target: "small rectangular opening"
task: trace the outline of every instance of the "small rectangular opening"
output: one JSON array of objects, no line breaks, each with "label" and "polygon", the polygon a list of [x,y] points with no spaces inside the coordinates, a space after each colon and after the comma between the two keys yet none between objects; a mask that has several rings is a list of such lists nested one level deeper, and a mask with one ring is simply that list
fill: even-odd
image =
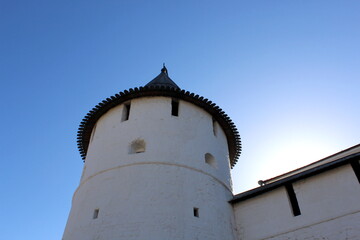
[{"label": "small rectangular opening", "polygon": [[124,104],[122,115],[122,120],[120,121],[127,121],[129,119],[130,109],[131,106],[130,103],[125,103],[127,104]]},{"label": "small rectangular opening", "polygon": [[294,216],[298,216],[301,215],[300,209],[299,206],[296,195],[293,188],[292,184],[290,183],[291,184],[286,184],[285,186],[289,199],[292,210]]},{"label": "small rectangular opening", "polygon": [[214,136],[217,136],[217,128],[216,121],[213,117],[212,119],[212,123],[213,131]]},{"label": "small rectangular opening", "polygon": [[138,139],[131,142],[130,146],[130,150],[129,152],[130,154],[139,153],[145,152],[146,148],[146,142],[142,139]]},{"label": "small rectangular opening", "polygon": [[99,209],[95,209],[93,215],[93,219],[97,219],[99,214]]},{"label": "small rectangular opening", "polygon": [[205,163],[206,163],[215,168],[216,168],[217,164],[216,165],[216,160],[212,154],[208,153],[206,153],[205,156]]},{"label": "small rectangular opening", "polygon": [[172,107],[172,116],[178,116],[179,112],[179,104],[178,100],[174,99],[173,98],[171,103]]},{"label": "small rectangular opening", "polygon": [[195,208],[194,206],[193,211],[194,218],[195,217],[199,217],[199,208]]},{"label": "small rectangular opening", "polygon": [[351,162],[351,165],[354,172],[357,178],[359,183],[360,183],[360,165],[358,160],[356,158],[356,160]]}]

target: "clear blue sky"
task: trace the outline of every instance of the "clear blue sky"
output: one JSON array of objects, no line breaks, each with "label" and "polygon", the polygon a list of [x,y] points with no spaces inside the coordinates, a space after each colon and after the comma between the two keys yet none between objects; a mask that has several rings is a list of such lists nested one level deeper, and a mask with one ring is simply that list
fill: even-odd
[{"label": "clear blue sky", "polygon": [[137,0],[111,1],[73,0],[51,1],[0,0],[0,61],[1,101],[0,140],[1,172],[0,177],[2,216],[0,220],[1,232],[0,239],[31,240],[44,240],[61,239],[71,204],[72,195],[79,181],[83,164],[76,146],[76,134],[79,122],[88,111],[101,100],[122,90],[144,85],[159,73],[164,61],[167,65],[170,77],[182,88],[209,98],[225,110],[237,126],[242,138],[243,152],[232,173],[235,193],[256,187],[258,179],[266,179],[319,159],[360,142],[360,93],[360,2],[356,0],[318,0],[200,1],[143,1]]}]

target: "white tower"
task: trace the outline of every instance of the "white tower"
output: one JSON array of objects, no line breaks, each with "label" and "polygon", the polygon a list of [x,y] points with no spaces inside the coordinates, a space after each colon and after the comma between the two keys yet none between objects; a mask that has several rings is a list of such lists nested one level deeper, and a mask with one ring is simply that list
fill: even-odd
[{"label": "white tower", "polygon": [[218,106],[204,98],[180,89],[168,76],[165,66],[159,75],[145,86],[122,92],[101,102],[86,115],[79,127],[78,138],[79,149],[85,163],[80,183],[73,196],[72,206],[64,234],[63,240],[184,240],[192,239],[205,240],[236,240],[232,206],[228,202],[232,197],[230,167],[234,166],[240,153],[241,148],[239,135],[235,126],[230,119]]}]

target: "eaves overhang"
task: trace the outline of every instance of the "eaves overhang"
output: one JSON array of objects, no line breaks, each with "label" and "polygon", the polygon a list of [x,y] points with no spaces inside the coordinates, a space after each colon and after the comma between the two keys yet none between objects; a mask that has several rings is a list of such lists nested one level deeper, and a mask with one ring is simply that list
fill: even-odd
[{"label": "eaves overhang", "polygon": [[91,110],[86,115],[81,122],[78,130],[77,139],[78,147],[81,157],[85,161],[88,148],[93,127],[101,116],[114,107],[132,99],[154,96],[162,96],[175,98],[192,103],[205,110],[214,117],[214,118],[219,124],[225,132],[229,148],[229,155],[231,167],[234,167],[241,152],[241,141],[239,133],[235,125],[230,118],[221,108],[211,101],[201,96],[178,88],[156,85],[151,85],[149,86],[135,88],[131,88],[107,98],[98,104]]}]

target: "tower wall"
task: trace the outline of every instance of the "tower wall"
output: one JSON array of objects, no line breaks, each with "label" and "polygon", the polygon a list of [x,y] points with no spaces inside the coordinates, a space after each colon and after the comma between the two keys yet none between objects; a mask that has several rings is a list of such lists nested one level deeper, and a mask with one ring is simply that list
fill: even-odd
[{"label": "tower wall", "polygon": [[[232,208],[228,202],[232,197],[228,147],[225,134],[217,123],[213,121],[212,116],[202,109],[185,101],[179,101],[178,117],[172,115],[172,99],[167,97],[145,97],[133,99],[129,102],[112,108],[99,119],[93,130],[79,187],[74,194],[71,211],[64,235],[63,240],[114,239],[146,239],[150,240],[167,239],[234,239],[233,227],[234,223]],[[124,121],[124,114],[130,103],[129,119]],[[142,146],[134,150],[137,144]]]}]

